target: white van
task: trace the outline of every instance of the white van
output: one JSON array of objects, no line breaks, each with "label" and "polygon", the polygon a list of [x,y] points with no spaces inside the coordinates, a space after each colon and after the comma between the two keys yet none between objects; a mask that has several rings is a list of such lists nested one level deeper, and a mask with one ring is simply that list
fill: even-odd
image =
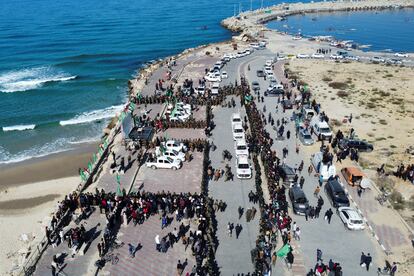
[{"label": "white van", "polygon": [[321,175],[322,175],[324,181],[327,181],[331,176],[335,178],[336,172],[336,168],[333,164],[329,165],[330,164],[324,164],[322,161],[323,157],[323,153],[321,152],[317,152],[311,156],[311,160],[312,164],[315,169],[315,171]]},{"label": "white van", "polygon": [[321,136],[321,139],[330,139],[332,136],[332,132],[327,122],[320,119],[319,116],[314,116],[311,122],[311,127],[312,127],[314,132],[318,137]]},{"label": "white van", "polygon": [[219,94],[219,88],[220,84],[218,82],[214,82],[213,84],[212,82],[211,93],[211,94],[215,96]]},{"label": "white van", "polygon": [[242,179],[248,179],[252,177],[252,170],[248,160],[248,158],[246,155],[242,155],[237,157],[236,166],[236,172],[237,178]]}]

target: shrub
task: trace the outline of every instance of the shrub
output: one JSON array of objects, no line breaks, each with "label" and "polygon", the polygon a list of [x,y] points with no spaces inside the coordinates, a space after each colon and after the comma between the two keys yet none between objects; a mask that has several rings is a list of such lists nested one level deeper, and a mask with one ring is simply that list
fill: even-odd
[{"label": "shrub", "polygon": [[339,89],[344,90],[348,88],[348,84],[343,82],[332,82],[328,84],[330,85],[329,86],[335,89]]},{"label": "shrub", "polygon": [[321,79],[326,82],[330,82],[333,80],[329,77],[326,77],[326,76]]},{"label": "shrub", "polygon": [[345,98],[349,96],[349,93],[343,90],[341,90],[337,92],[337,96],[339,96],[341,98]]}]

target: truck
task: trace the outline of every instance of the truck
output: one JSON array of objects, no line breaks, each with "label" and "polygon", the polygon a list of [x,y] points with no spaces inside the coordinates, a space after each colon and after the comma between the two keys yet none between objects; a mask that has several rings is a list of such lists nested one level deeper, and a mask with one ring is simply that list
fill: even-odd
[{"label": "truck", "polygon": [[181,168],[182,166],[182,161],[181,161],[178,159],[173,159],[167,156],[160,156],[151,161],[146,162],[146,166],[155,170],[160,168],[163,169],[171,169],[176,170]]}]

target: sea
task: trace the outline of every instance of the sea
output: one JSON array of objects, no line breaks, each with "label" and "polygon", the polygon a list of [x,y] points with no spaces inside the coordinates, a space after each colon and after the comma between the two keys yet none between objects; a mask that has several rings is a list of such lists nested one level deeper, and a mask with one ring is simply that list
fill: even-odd
[{"label": "sea", "polygon": [[[230,39],[232,34],[219,25],[221,20],[239,11],[274,5],[283,1],[259,0],[223,0],[219,1],[205,0],[192,1],[188,0],[175,1],[161,0],[79,0],[65,1],[43,0],[0,1],[0,164],[17,162],[75,148],[81,143],[99,140],[102,130],[112,116],[121,110],[127,99],[127,82],[148,62],[178,53],[189,47]],[[343,27],[352,15],[317,15],[318,21],[311,21],[312,17],[292,17],[282,24],[296,25],[304,33],[312,34],[314,30],[303,22],[308,18],[313,26],[320,24],[321,35],[328,25],[344,32],[344,38],[358,33],[362,43],[372,44],[374,49],[383,45],[396,50],[414,50],[412,34],[402,39],[398,35],[406,31],[407,21],[412,24],[413,14],[401,11],[391,13],[385,12],[378,15],[361,12],[357,26]],[[400,22],[389,35],[383,31],[376,33],[365,33],[366,28],[380,29],[379,25],[388,30],[387,24],[399,18]],[[369,18],[382,16],[379,22],[363,18],[365,13]],[[328,23],[334,17],[337,21]],[[372,27],[364,25],[368,22]]]},{"label": "sea", "polygon": [[414,9],[410,8],[398,9],[378,11],[343,12],[325,13],[319,13],[304,15],[297,15],[288,17],[283,21],[273,21],[268,23],[266,27],[291,34],[301,34],[306,37],[315,36],[331,36],[339,40],[349,40],[358,45],[362,46],[361,50],[368,51],[399,52],[414,52]]}]

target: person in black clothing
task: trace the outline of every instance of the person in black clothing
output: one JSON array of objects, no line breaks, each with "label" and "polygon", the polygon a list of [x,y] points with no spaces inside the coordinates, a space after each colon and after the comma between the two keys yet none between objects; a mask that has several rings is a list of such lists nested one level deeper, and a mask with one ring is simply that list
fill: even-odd
[{"label": "person in black clothing", "polygon": [[369,252],[365,258],[366,270],[369,271],[369,267],[372,261],[372,256],[371,258],[370,254]]}]

